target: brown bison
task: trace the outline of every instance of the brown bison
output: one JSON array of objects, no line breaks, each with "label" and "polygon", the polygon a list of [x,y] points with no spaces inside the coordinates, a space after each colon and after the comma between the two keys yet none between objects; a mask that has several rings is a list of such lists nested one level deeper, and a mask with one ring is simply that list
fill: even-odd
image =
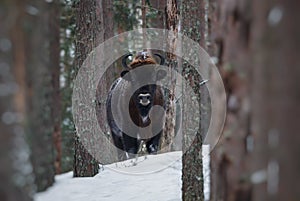
[{"label": "brown bison", "polygon": [[[109,126],[111,130],[112,139],[115,146],[123,151],[119,152],[119,157],[121,159],[134,157],[137,153],[142,140],[145,142],[147,151],[148,153],[153,154],[157,153],[162,130],[164,119],[164,112],[165,102],[162,87],[155,83],[166,76],[166,72],[158,67],[158,62],[147,52],[141,52],[137,54],[129,65],[127,65],[127,58],[133,54],[126,54],[122,60],[122,64],[125,69],[122,71],[121,75],[112,85],[109,92],[107,100],[107,117]],[[158,54],[153,54],[160,59],[160,65],[164,65],[164,58]],[[154,110],[155,106],[159,106],[160,110]]]}]

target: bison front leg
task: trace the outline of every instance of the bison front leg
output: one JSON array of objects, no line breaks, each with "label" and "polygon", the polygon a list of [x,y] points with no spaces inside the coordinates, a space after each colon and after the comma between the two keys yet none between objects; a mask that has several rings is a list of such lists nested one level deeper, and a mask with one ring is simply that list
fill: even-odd
[{"label": "bison front leg", "polygon": [[160,133],[153,137],[148,141],[147,140],[146,147],[149,154],[156,154],[158,152],[160,137],[161,139],[162,132],[160,132]]},{"label": "bison front leg", "polygon": [[128,153],[127,158],[134,158],[136,155],[138,151],[140,142],[139,141],[137,138],[129,136],[123,133],[124,147],[124,151],[126,151]]},{"label": "bison front leg", "polygon": [[112,139],[114,144],[117,149],[118,159],[121,160],[126,160],[127,158],[123,150],[124,150],[124,143],[122,135],[122,132],[121,131],[117,133],[112,130]]}]

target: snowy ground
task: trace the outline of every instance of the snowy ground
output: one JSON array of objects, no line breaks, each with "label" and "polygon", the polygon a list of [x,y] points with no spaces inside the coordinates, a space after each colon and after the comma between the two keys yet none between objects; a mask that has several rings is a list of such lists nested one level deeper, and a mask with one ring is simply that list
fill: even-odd
[{"label": "snowy ground", "polygon": [[130,161],[103,166],[101,168],[101,172],[92,178],[72,178],[72,172],[71,172],[57,176],[55,184],[46,191],[35,195],[35,201],[119,201],[142,201],[181,201],[181,152],[172,152],[170,153],[141,157],[134,163]]}]

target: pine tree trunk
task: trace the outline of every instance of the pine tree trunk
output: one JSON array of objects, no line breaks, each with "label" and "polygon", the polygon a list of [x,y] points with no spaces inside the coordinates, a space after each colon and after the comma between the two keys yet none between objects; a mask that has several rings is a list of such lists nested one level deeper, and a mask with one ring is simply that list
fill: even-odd
[{"label": "pine tree trunk", "polygon": [[[113,64],[108,67],[106,71],[99,81],[97,88],[96,96],[97,102],[96,111],[97,119],[102,131],[101,135],[105,136],[109,140],[111,140],[110,130],[107,124],[106,111],[106,104],[107,94],[113,82],[116,78],[116,75],[119,75],[117,64]],[[113,2],[109,0],[103,0],[102,3],[103,12],[103,16],[105,16],[105,20],[103,22],[103,29],[104,33],[103,38],[104,41],[114,36],[114,21]],[[102,140],[98,142],[101,147],[101,150],[106,153],[111,153],[106,155],[106,158],[99,161],[102,164],[109,164],[118,161],[117,154],[117,150],[107,146],[107,141],[102,141]],[[109,52],[100,52],[104,57],[108,57]],[[105,138],[100,138],[103,139]]]},{"label": "pine tree trunk", "polygon": [[251,40],[250,36],[251,26],[251,2],[247,0],[237,2],[225,1],[216,1],[215,7],[213,7],[214,13],[210,15],[211,25],[211,38],[213,49],[215,61],[216,61],[221,73],[225,87],[227,98],[227,115],[223,134],[218,144],[211,153],[212,191],[212,201],[223,200],[234,201],[239,200],[243,200],[247,201],[251,200],[251,184],[247,178],[249,171],[249,163],[248,158],[251,153],[253,148],[251,144],[253,138],[250,128],[251,119],[250,118],[250,81],[252,72],[250,46]]},{"label": "pine tree trunk", "polygon": [[49,12],[51,17],[49,22],[50,32],[50,61],[52,80],[53,93],[52,108],[52,117],[54,126],[52,135],[53,139],[55,154],[55,160],[54,165],[56,174],[60,174],[62,170],[62,147],[61,124],[61,108],[62,110],[61,104],[60,81],[60,9],[59,7],[60,5],[58,0],[54,0],[53,2],[49,4],[50,7]]},{"label": "pine tree trunk", "polygon": [[[168,101],[166,104],[166,118],[160,145],[163,152],[171,151],[173,147],[173,140],[175,136],[175,99],[175,92],[176,78],[174,74],[172,73],[170,89],[166,93],[166,97]],[[166,6],[166,23],[167,29],[172,31],[175,37],[178,33],[178,13],[177,2],[174,0],[168,0]],[[166,56],[169,62],[168,69],[172,72],[177,69],[176,62],[176,56],[170,53],[167,53]],[[166,36],[167,43],[166,48],[171,51],[175,51],[177,43],[177,38],[169,38]]]},{"label": "pine tree trunk", "polygon": [[[15,120],[20,121],[24,121],[24,125],[31,150],[31,157],[37,190],[42,191],[54,183],[54,167],[53,150],[51,134],[53,130],[53,123],[51,117],[51,109],[52,102],[50,98],[52,92],[50,71],[49,66],[49,44],[48,31],[49,14],[46,9],[48,4],[46,2],[36,1],[31,2],[33,7],[26,13],[25,11],[27,7],[26,2],[22,1],[13,1],[18,12],[12,9],[9,13],[16,13],[11,19],[3,29],[9,29],[10,33],[11,41],[13,48],[13,56],[9,58],[14,59],[14,72],[18,83],[17,88],[21,91],[16,94],[15,100],[15,104],[20,113],[15,113]],[[24,131],[20,126],[18,134]],[[24,148],[23,141],[22,142],[22,148]],[[19,164],[21,168],[23,164]]]},{"label": "pine tree trunk", "polygon": [[0,36],[2,43],[0,51],[1,68],[0,66],[1,88],[0,115],[1,116],[0,127],[1,131],[0,140],[0,176],[1,180],[0,185],[0,201],[32,201],[34,190],[32,166],[29,159],[30,151],[25,139],[24,124],[24,120],[26,108],[26,78],[25,63],[26,59],[25,55],[27,50],[25,46],[26,41],[24,35],[25,30],[22,28],[25,6],[23,1],[14,0],[0,1],[0,21],[1,27],[0,32]]},{"label": "pine tree trunk", "polygon": [[299,83],[300,75],[300,62],[299,57],[300,47],[300,43],[299,39],[300,29],[298,21],[299,17],[299,2],[294,0],[266,1],[259,1],[257,0],[253,2],[253,34],[253,58],[254,64],[253,83],[253,131],[255,148],[251,162],[254,174],[259,172],[265,174],[259,182],[251,177],[254,183],[253,194],[253,201],[261,201],[259,200],[269,201],[285,200],[294,201],[299,200],[300,195],[299,186],[300,177],[299,171],[300,167],[299,152],[300,137],[298,133],[300,128],[300,114],[299,97],[300,87]]},{"label": "pine tree trunk", "polygon": [[[193,104],[190,98],[190,94],[184,94],[183,115],[183,150],[182,165],[183,163],[182,178],[183,183],[182,190],[182,199],[187,201],[192,200],[204,200],[203,183],[202,147],[204,131],[201,119],[200,122],[199,129],[191,132],[197,132],[193,139],[190,139],[191,133],[190,134],[191,122],[195,119],[189,119],[188,115],[193,113],[196,111],[190,111],[189,105]],[[182,1],[181,14],[181,27],[184,34],[198,43],[205,48],[206,41],[205,34],[206,27],[205,14],[205,0],[200,0],[194,1],[186,0]],[[200,95],[200,85],[201,77],[189,64],[183,63],[183,74],[187,79],[188,83],[195,93],[198,104],[201,106],[202,98],[202,91]],[[203,112],[201,109],[200,114],[200,119]]]},{"label": "pine tree trunk", "polygon": [[[80,0],[76,5],[77,12],[76,13],[77,18],[76,21],[76,45],[75,58],[75,65],[78,70],[89,53],[102,42],[106,39],[109,38],[112,31],[113,24],[108,22],[105,18],[110,16],[110,20],[112,20],[112,2],[108,1],[102,1],[90,0],[86,1]],[[74,177],[83,176],[93,176],[98,173],[98,163],[91,154],[93,153],[96,154],[97,150],[89,150],[91,153],[88,152],[81,142],[81,140],[85,140],[91,144],[90,148],[91,147],[96,147],[94,143],[102,143],[97,141],[94,139],[80,139],[76,133],[75,140],[75,147],[74,170]],[[87,124],[89,124],[89,120],[85,120]],[[88,128],[93,125],[87,125],[87,129]],[[105,146],[103,143],[101,146]]]},{"label": "pine tree trunk", "polygon": [[33,165],[33,169],[35,176],[35,181],[38,191],[42,191],[53,184],[55,175],[54,164],[53,140],[52,136],[53,130],[53,121],[51,115],[51,108],[53,104],[52,96],[53,90],[51,83],[51,73],[49,57],[50,38],[49,35],[50,31],[48,25],[51,17],[48,8],[49,4],[44,1],[40,1],[36,0],[31,2],[33,8],[29,10],[30,12],[20,17],[21,24],[26,24],[26,27],[22,26],[13,31],[14,39],[18,44],[20,37],[17,32],[22,32],[21,28],[25,29],[23,32],[25,50],[26,80],[26,134],[27,132],[32,154],[31,156]]}]

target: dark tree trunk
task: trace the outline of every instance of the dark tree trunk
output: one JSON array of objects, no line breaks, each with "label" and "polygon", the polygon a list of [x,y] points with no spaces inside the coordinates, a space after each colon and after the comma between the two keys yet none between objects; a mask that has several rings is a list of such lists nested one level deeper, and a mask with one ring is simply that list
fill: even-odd
[{"label": "dark tree trunk", "polygon": [[[51,80],[49,65],[49,44],[48,31],[49,14],[46,9],[48,4],[46,2],[36,1],[31,2],[31,9],[26,12],[26,2],[22,1],[14,2],[18,13],[12,9],[9,13],[16,13],[12,19],[14,20],[6,23],[11,35],[11,43],[13,47],[13,55],[15,70],[14,72],[18,83],[18,89],[20,89],[15,98],[16,106],[21,113],[13,118],[20,121],[24,118],[25,124],[25,129],[32,153],[31,158],[33,166],[33,171],[35,175],[35,181],[38,191],[44,190],[54,182],[54,165],[52,140],[51,136],[53,129],[53,123],[51,117],[51,109],[52,102],[50,98],[52,93]],[[22,132],[22,127],[18,131]],[[19,164],[21,168],[23,164]],[[13,23],[11,26],[9,23]]]},{"label": "dark tree trunk", "polygon": [[62,110],[61,104],[60,81],[60,9],[59,7],[60,5],[58,0],[54,0],[50,5],[49,13],[51,17],[50,17],[49,21],[50,33],[50,64],[52,79],[53,94],[52,107],[52,117],[54,126],[52,135],[55,153],[55,160],[54,165],[56,174],[60,174],[62,170],[62,147],[61,124],[61,108]]},{"label": "dark tree trunk", "polygon": [[299,152],[300,137],[298,133],[300,128],[300,108],[299,104],[300,100],[300,87],[299,83],[300,75],[300,62],[299,58],[300,46],[299,36],[300,34],[300,29],[298,21],[299,17],[299,2],[294,0],[266,1],[261,1],[255,0],[253,4],[253,51],[254,71],[252,85],[253,83],[253,119],[254,153],[251,162],[254,173],[260,172],[265,174],[259,182],[252,177],[252,180],[255,184],[253,190],[253,200],[258,201],[262,200],[267,201],[271,201],[285,200],[294,201],[299,200],[300,195],[299,186],[300,177],[299,171],[300,167]]},{"label": "dark tree trunk", "polygon": [[230,201],[243,200],[247,201],[251,200],[251,185],[248,180],[247,175],[249,175],[249,163],[248,158],[253,149],[252,144],[252,137],[250,129],[250,125],[251,121],[250,116],[250,81],[252,72],[250,47],[251,41],[251,17],[252,13],[251,6],[251,1],[245,0],[241,1],[216,1],[217,5],[213,5],[209,8],[214,10],[214,14],[210,15],[211,29],[210,28],[212,44],[211,45],[214,56],[222,75],[227,95],[227,115],[223,134],[218,144],[211,154],[212,156],[212,200],[216,201],[221,199]]},{"label": "dark tree trunk", "polygon": [[210,44],[211,51],[214,55],[214,59],[221,72],[227,95],[227,115],[222,137],[217,145],[211,154],[212,188],[212,192],[211,196],[213,201],[222,200],[235,201],[240,200],[251,201],[251,185],[246,177],[249,173],[248,163],[247,159],[253,148],[251,144],[252,140],[252,135],[250,129],[250,107],[249,92],[251,73],[251,63],[249,44],[251,41],[250,35],[251,27],[251,2],[247,0],[242,1],[218,1],[210,7],[210,12],[215,11],[209,14],[211,39],[212,44]]},{"label": "dark tree trunk", "polygon": [[[19,26],[25,28],[24,35],[25,44],[26,84],[26,130],[31,148],[32,152],[32,158],[33,168],[35,175],[35,180],[38,191],[42,191],[53,184],[55,172],[54,167],[54,161],[53,140],[52,136],[53,130],[53,121],[51,115],[52,99],[53,89],[51,83],[51,74],[49,56],[50,39],[49,35],[50,31],[48,26],[49,24],[50,14],[48,9],[49,4],[44,1],[37,1],[31,1],[32,10],[20,19],[27,27]],[[21,30],[14,30],[15,40],[18,40],[17,32]]]},{"label": "dark tree trunk", "polygon": [[13,0],[0,2],[0,22],[1,26],[0,33],[0,37],[3,44],[0,49],[0,57],[1,65],[0,82],[2,87],[1,91],[0,112],[1,119],[0,124],[1,133],[0,138],[0,162],[1,166],[0,171],[0,201],[31,201],[34,191],[32,166],[29,160],[29,156],[30,152],[27,143],[25,142],[24,121],[26,106],[25,88],[26,82],[26,74],[25,65],[26,59],[25,55],[28,50],[24,47],[26,41],[24,35],[25,30],[22,27],[25,14],[25,6],[22,1]]},{"label": "dark tree trunk", "polygon": [[[76,70],[78,70],[89,53],[102,42],[110,37],[111,37],[113,25],[112,21],[112,2],[107,0],[103,1],[89,0],[87,1],[79,1],[76,5],[76,28],[76,41],[75,62]],[[93,157],[86,149],[81,142],[77,134],[76,133],[75,140],[75,147],[74,170],[74,176],[92,176],[98,173],[98,163]],[[96,139],[83,139],[88,141],[93,144],[102,142],[96,142]],[[101,87],[106,91],[106,85]],[[96,153],[97,150],[89,150]],[[86,120],[88,125],[89,120]],[[105,146],[104,144],[100,146]]]}]

